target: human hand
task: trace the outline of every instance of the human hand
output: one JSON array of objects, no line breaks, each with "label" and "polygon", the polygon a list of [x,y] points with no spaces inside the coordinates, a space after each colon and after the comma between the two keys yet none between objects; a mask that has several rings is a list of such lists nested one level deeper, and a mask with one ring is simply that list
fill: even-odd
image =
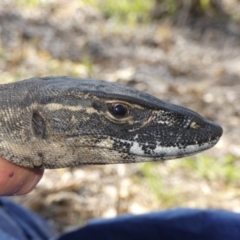
[{"label": "human hand", "polygon": [[40,180],[43,174],[44,170],[42,169],[34,169],[22,167],[14,164],[8,161],[1,157],[0,158],[0,196],[21,195],[29,193],[37,184]]}]

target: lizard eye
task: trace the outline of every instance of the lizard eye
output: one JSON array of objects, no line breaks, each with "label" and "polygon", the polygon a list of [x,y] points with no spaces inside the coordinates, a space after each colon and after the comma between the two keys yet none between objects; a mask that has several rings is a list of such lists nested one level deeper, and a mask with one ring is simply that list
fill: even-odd
[{"label": "lizard eye", "polygon": [[108,106],[109,111],[114,117],[121,118],[125,117],[127,115],[129,111],[127,106],[121,103],[116,103],[118,104],[110,104],[109,108]]}]

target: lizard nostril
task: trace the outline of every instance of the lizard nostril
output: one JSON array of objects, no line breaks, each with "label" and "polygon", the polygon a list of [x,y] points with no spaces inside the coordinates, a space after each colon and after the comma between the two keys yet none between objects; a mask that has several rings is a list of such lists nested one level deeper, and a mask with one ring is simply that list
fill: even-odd
[{"label": "lizard nostril", "polygon": [[198,122],[192,121],[189,126],[191,129],[199,129],[200,128],[200,124],[196,123]]}]

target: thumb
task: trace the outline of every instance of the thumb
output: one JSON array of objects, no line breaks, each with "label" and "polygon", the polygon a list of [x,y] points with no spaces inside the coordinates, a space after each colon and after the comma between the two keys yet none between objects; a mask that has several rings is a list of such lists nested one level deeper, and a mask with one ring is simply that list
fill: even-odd
[{"label": "thumb", "polygon": [[12,163],[1,157],[0,158],[0,196],[21,195],[29,193],[37,184],[40,180],[43,175],[44,170],[42,169],[32,169],[16,165]]}]

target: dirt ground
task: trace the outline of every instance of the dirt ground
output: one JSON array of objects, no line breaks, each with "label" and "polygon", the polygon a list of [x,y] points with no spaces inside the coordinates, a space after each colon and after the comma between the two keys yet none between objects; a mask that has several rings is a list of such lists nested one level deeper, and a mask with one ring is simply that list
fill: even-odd
[{"label": "dirt ground", "polygon": [[[60,230],[65,230],[85,223],[90,219],[100,217],[113,217],[120,214],[129,213],[137,214],[161,209],[177,207],[221,208],[239,212],[240,194],[239,181],[228,181],[226,175],[218,175],[221,170],[220,166],[231,159],[230,174],[236,174],[239,168],[240,152],[240,32],[239,26],[232,25],[227,28],[203,27],[200,22],[197,26],[175,26],[169,21],[137,25],[125,25],[106,19],[100,11],[90,6],[80,7],[72,1],[51,1],[52,3],[39,8],[30,9],[14,7],[10,4],[0,3],[0,63],[1,83],[19,80],[36,76],[59,75],[66,75],[84,78],[97,78],[130,86],[149,93],[164,100],[179,104],[192,109],[223,126],[224,134],[219,143],[212,149],[194,158],[150,164],[137,164],[106,166],[93,166],[70,169],[48,170],[35,190],[26,196],[12,198],[44,216]],[[207,178],[201,171],[201,165],[197,170],[190,167],[192,160],[202,164],[206,158]]]}]

